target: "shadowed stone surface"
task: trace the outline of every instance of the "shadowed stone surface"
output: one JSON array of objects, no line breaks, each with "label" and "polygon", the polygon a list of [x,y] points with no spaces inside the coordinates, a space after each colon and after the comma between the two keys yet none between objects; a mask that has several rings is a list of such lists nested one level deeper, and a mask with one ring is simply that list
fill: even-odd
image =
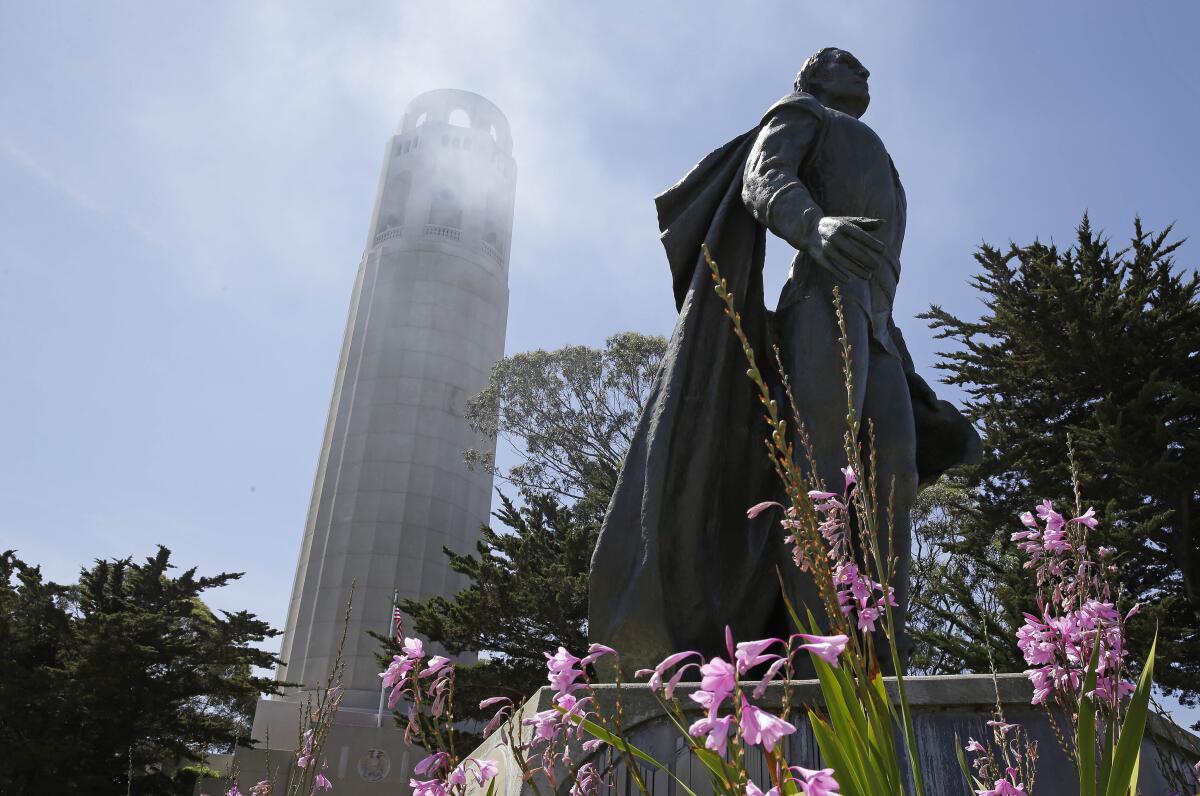
[{"label": "shadowed stone surface", "polygon": [[[991,737],[985,722],[991,718],[997,691],[989,675],[906,677],[905,684],[913,714],[920,762],[928,796],[959,796],[968,791],[959,769],[955,752],[956,734],[965,745],[967,737]],[[671,770],[700,796],[711,794],[705,768],[694,759],[646,684],[622,685],[623,723],[630,741],[659,761],[670,762]],[[1024,674],[998,675],[996,683],[1007,721],[1022,724],[1038,744],[1040,763],[1033,793],[1056,795],[1079,791],[1073,768],[1056,741],[1044,711],[1029,704],[1033,689]],[[1162,795],[1171,791],[1162,773],[1164,762],[1186,772],[1200,755],[1200,739],[1152,715],[1142,753],[1141,793]],[[470,756],[497,761],[501,770],[496,793],[508,796],[534,794],[533,788],[523,783],[510,752],[494,734]],[[813,768],[823,767],[821,758],[805,719],[793,712],[798,731],[785,739],[788,763]],[[791,703],[798,712],[806,705],[823,705],[817,681],[794,681]],[[641,772],[653,794],[681,796],[683,792],[667,775],[648,768]],[[521,708],[524,718],[552,707],[552,690],[544,688]],[[778,712],[784,696],[784,687],[776,682],[756,704]],[[597,698],[607,716],[612,714],[617,688],[612,684],[596,686]],[[700,717],[704,710],[685,696],[696,686],[683,685],[676,691],[690,721]],[[751,756],[748,767],[765,792],[769,783],[760,752]],[[637,793],[619,763],[612,796]],[[575,743],[571,755],[577,765],[604,754],[588,755]],[[556,792],[565,795],[570,785],[557,788]],[[528,739],[531,728],[524,728],[524,740]],[[894,695],[894,682],[889,679],[889,687]],[[539,779],[544,794],[550,792]]]}]

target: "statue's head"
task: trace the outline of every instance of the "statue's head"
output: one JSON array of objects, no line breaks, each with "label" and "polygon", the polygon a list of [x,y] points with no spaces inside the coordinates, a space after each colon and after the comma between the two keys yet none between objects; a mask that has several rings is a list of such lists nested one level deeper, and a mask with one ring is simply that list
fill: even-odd
[{"label": "statue's head", "polygon": [[808,58],[797,75],[794,89],[811,94],[826,106],[860,118],[869,105],[870,99],[867,81],[870,73],[850,52],[834,47],[829,47],[821,50]]}]

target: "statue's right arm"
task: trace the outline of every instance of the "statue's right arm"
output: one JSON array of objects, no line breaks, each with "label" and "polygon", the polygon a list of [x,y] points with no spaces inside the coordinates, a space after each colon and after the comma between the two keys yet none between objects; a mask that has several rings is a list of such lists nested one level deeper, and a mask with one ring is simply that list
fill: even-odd
[{"label": "statue's right arm", "polygon": [[748,209],[759,222],[800,251],[807,251],[823,212],[798,176],[803,162],[816,142],[819,133],[820,119],[811,109],[803,106],[784,105],[777,108],[762,125],[747,160],[743,176],[742,199]]}]

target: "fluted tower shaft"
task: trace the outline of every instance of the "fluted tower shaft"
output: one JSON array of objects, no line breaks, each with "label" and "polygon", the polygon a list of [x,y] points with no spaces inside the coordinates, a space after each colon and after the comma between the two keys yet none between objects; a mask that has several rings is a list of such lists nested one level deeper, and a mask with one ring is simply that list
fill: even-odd
[{"label": "fluted tower shaft", "polygon": [[404,599],[453,594],[466,584],[448,568],[442,549],[471,550],[489,511],[492,479],[488,473],[466,469],[463,450],[495,446],[471,432],[464,418],[464,401],[484,387],[492,365],[503,355],[508,303],[507,276],[516,173],[508,124],[501,112],[485,99],[465,91],[441,90],[420,95],[406,109],[399,131],[387,144],[374,213],[354,289],[286,623],[279,678],[313,687],[324,680],[336,653],[352,582],[357,585],[345,645],[344,707],[375,709],[379,695],[377,644],[365,631],[387,632],[394,590]]}]

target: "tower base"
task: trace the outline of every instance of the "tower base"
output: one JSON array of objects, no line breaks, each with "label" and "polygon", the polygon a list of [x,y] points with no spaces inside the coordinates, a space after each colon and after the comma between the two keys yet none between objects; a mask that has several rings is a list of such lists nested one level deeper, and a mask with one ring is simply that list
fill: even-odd
[{"label": "tower base", "polygon": [[[329,765],[323,773],[331,781],[338,796],[375,796],[405,792],[414,767],[426,754],[421,748],[405,743],[403,729],[395,726],[392,713],[343,707],[337,713],[326,740],[323,754]],[[252,737],[259,741],[258,748],[238,748],[233,755],[224,755],[208,761],[221,777],[201,779],[195,791],[196,796],[224,796],[235,773],[241,792],[246,795],[254,783],[273,777],[277,793],[287,793],[288,779],[298,746],[302,702],[294,698],[260,699],[256,709]]]}]

